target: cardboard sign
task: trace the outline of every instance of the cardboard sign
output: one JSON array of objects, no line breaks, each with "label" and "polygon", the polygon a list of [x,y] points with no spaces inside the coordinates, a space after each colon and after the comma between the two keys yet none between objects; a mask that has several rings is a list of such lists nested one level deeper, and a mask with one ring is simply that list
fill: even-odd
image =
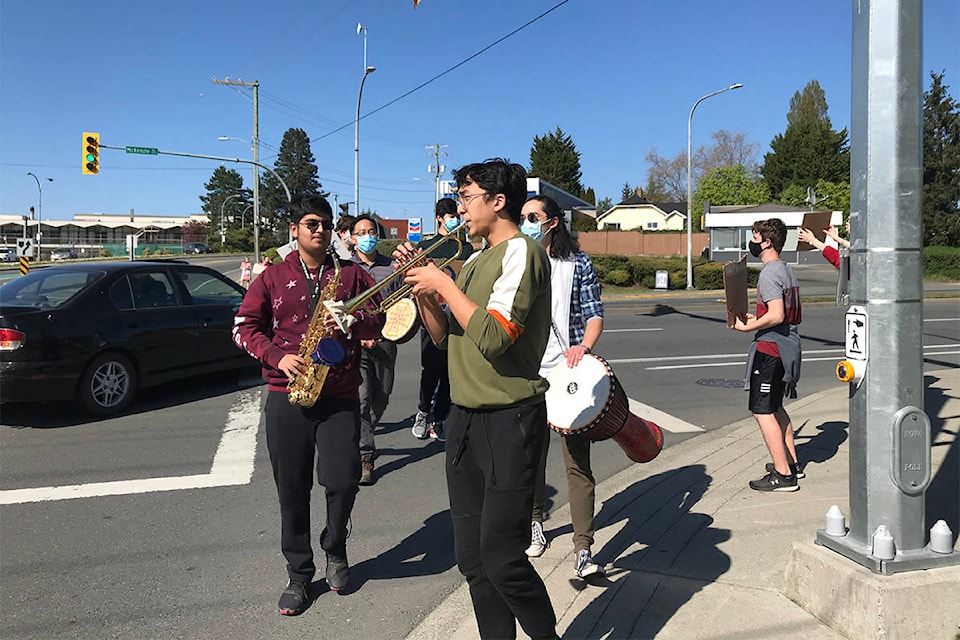
[{"label": "cardboard sign", "polygon": [[[826,242],[826,228],[830,226],[831,211],[805,212],[801,227],[812,232],[817,239],[822,242]],[[810,244],[803,241],[798,241],[797,246],[797,251],[807,251],[816,249]]]},{"label": "cardboard sign", "polygon": [[747,288],[747,276],[746,255],[739,261],[726,263],[723,268],[723,276],[727,316],[726,321],[728,328],[734,327],[737,317],[745,322],[748,307]]}]

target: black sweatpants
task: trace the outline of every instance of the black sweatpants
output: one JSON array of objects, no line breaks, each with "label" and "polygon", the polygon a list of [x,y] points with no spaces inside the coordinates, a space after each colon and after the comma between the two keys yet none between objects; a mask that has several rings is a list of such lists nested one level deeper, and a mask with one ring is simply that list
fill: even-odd
[{"label": "black sweatpants", "polygon": [[287,563],[288,576],[292,579],[311,582],[316,570],[311,543],[310,500],[315,465],[318,484],[325,488],[326,504],[326,525],[321,533],[320,546],[328,553],[339,556],[345,555],[348,523],[357,492],[361,472],[359,450],[359,400],[322,399],[309,409],[290,404],[287,393],[270,391],[265,405],[267,444],[280,503],[281,521],[281,548]]},{"label": "black sweatpants", "polygon": [[545,403],[478,412],[454,405],[447,419],[446,469],[458,567],[468,582],[481,639],[515,639],[517,621],[532,640],[556,638],[556,617],[543,582],[524,552],[530,541],[530,518],[535,474],[547,428]]},{"label": "black sweatpants", "polygon": [[[438,421],[444,421],[449,413],[451,404],[447,355],[447,351],[439,349],[434,343],[425,329],[421,329],[421,372],[419,394],[418,410],[426,414],[433,413],[434,419]],[[434,395],[436,399],[434,404]]]}]

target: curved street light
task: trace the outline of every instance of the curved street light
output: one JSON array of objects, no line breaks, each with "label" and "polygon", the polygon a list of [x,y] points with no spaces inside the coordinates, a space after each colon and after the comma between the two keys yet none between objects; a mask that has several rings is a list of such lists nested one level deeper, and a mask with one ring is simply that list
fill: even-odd
[{"label": "curved street light", "polygon": [[220,211],[220,224],[221,246],[221,252],[225,244],[224,212],[224,208],[226,203],[233,198],[242,197],[243,194],[237,193],[229,196],[222,201]]},{"label": "curved street light", "polygon": [[[42,181],[32,172],[27,171],[26,175],[34,177],[38,188],[37,230],[37,256],[38,262],[41,258],[42,236],[41,228],[42,216]],[[47,176],[46,181],[53,182],[53,178]]]},{"label": "curved street light", "polygon": [[368,75],[377,69],[372,66],[367,66],[364,71],[358,94],[355,125],[355,169],[354,192],[354,215],[360,215],[359,202],[359,129],[360,109],[363,86]]},{"label": "curved street light", "polygon": [[727,91],[741,88],[743,84],[737,83],[726,88],[707,94],[696,101],[690,111],[688,119],[687,154],[687,271],[687,289],[693,289],[692,253],[692,217],[691,178],[691,138],[692,120],[694,112],[698,105],[706,99]]},{"label": "curved street light", "polygon": [[253,183],[252,187],[254,203],[254,218],[253,222],[254,242],[254,250],[257,261],[260,259],[259,250],[259,169],[257,162],[258,158],[257,116],[255,107],[255,137],[253,141],[249,141],[243,138],[228,136],[219,136],[217,140],[224,141],[240,141],[250,145],[252,150],[254,164],[253,165]]}]

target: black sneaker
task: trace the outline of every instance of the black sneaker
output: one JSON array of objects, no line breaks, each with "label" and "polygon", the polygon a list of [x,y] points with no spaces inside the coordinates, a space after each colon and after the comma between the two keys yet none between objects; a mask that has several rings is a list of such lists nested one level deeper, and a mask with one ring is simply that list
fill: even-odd
[{"label": "black sneaker", "polygon": [[308,592],[309,583],[290,579],[278,602],[278,610],[279,614],[287,616],[294,616],[299,615],[307,609],[310,603]]},{"label": "black sneaker", "polygon": [[329,587],[332,591],[339,591],[346,588],[349,582],[349,566],[345,553],[342,557],[327,553],[326,579]]},{"label": "black sneaker", "polygon": [[[795,475],[797,479],[801,479],[805,478],[805,473],[799,463],[790,463],[789,466],[793,475]],[[775,470],[775,465],[772,463],[767,463],[765,467],[765,471],[769,473]]]},{"label": "black sneaker", "polygon": [[784,476],[774,470],[759,480],[750,481],[749,485],[751,489],[768,492],[775,491],[796,491],[799,487],[795,475]]}]

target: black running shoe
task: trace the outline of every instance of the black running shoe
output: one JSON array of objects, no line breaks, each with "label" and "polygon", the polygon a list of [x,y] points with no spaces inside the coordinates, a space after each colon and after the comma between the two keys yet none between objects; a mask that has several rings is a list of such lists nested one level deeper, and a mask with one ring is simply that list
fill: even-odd
[{"label": "black running shoe", "polygon": [[781,474],[774,470],[759,480],[749,481],[750,488],[754,490],[767,492],[778,491],[796,491],[799,487],[796,476],[792,475],[786,476]]},{"label": "black running shoe", "polygon": [[[795,475],[797,479],[801,479],[805,478],[805,473],[799,463],[790,463],[790,469],[793,475]],[[765,471],[769,473],[775,470],[775,465],[772,463],[767,463],[765,467]]]},{"label": "black running shoe", "polygon": [[349,565],[345,554],[342,556],[327,554],[326,578],[329,588],[333,591],[338,591],[346,588],[349,582]]},{"label": "black running shoe", "polygon": [[308,608],[310,601],[308,593],[309,583],[290,579],[278,602],[278,611],[281,615],[290,616],[300,615]]}]

